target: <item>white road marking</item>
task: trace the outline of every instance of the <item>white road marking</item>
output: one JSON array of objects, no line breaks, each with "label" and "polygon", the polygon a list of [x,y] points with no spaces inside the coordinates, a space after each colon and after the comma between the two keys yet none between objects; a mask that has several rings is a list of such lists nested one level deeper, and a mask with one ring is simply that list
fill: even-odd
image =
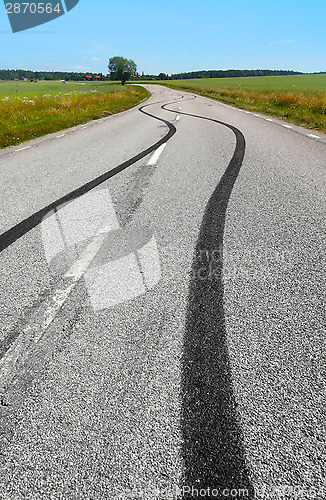
[{"label": "white road marking", "polygon": [[25,150],[30,148],[32,146],[25,146],[27,147],[23,147],[15,150],[15,152]]},{"label": "white road marking", "polygon": [[[64,279],[68,279],[68,283],[63,284],[55,293],[52,297],[51,303],[44,312],[44,322],[42,326],[43,334],[53,321],[57,314],[64,304],[72,291],[100,249],[103,244],[108,232],[108,228],[103,228],[98,233],[84,251],[81,256],[71,267],[64,276]],[[38,342],[39,338],[35,341]]]},{"label": "white road marking", "polygon": [[176,119],[177,121],[180,120],[180,115],[177,115]]},{"label": "white road marking", "polygon": [[64,276],[62,284],[43,302],[33,316],[29,323],[22,331],[5,354],[0,360],[0,393],[5,388],[11,373],[17,362],[26,352],[26,347],[29,348],[34,344],[39,342],[67,300],[69,296],[102,246],[110,229],[109,227],[103,227],[97,233],[91,242],[84,251],[79,259],[75,262]]},{"label": "white road marking", "polygon": [[82,129],[87,128],[87,125],[81,127]]},{"label": "white road marking", "polygon": [[[289,125],[277,123],[276,121],[270,118],[266,118],[262,116],[252,112],[243,109],[232,107],[234,106],[228,106],[224,103],[217,101],[213,101],[213,102],[217,103],[222,106],[229,107],[232,109],[236,109],[239,111],[256,116],[260,118],[273,123],[277,125],[282,126],[286,128],[294,130],[293,129],[293,127]],[[314,134],[301,134],[314,139],[320,139],[322,138],[318,135]],[[203,97],[203,99],[205,99],[212,102],[212,100],[213,99]],[[301,133],[301,132],[297,132],[300,133]]]},{"label": "white road marking", "polygon": [[181,110],[181,106],[179,106],[179,110]]},{"label": "white road marking", "polygon": [[166,143],[165,143],[159,147],[154,153],[147,164],[147,165],[151,166],[155,165],[159,158],[159,157],[164,149],[166,145]]},{"label": "white road marking", "polygon": [[58,136],[56,136],[56,138],[60,138],[66,135],[65,133],[63,134],[62,134]]}]

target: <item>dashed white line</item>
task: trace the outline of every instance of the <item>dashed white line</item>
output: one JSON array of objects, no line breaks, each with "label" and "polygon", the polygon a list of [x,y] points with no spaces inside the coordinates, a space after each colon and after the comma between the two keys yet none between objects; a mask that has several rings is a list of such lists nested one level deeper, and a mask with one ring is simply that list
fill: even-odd
[{"label": "dashed white line", "polygon": [[19,358],[27,355],[26,346],[30,347],[34,344],[39,342],[67,300],[72,291],[75,287],[102,246],[111,228],[103,227],[97,233],[91,242],[84,251],[79,259],[75,262],[64,276],[62,283],[55,291],[54,293],[45,300],[34,314],[28,325],[23,328],[22,332],[16,339],[6,353],[0,360],[0,393],[6,386],[7,380],[15,366]]},{"label": "dashed white line", "polygon": [[87,125],[81,127],[82,129],[87,128]]},{"label": "dashed white line", "polygon": [[159,157],[164,149],[166,145],[166,143],[165,143],[159,147],[154,153],[147,164],[147,165],[151,166],[155,165],[159,158]]},{"label": "dashed white line", "polygon": [[180,115],[177,115],[176,119],[177,121],[180,120]]},{"label": "dashed white line", "polygon": [[[57,314],[64,304],[75,286],[85,272],[87,268],[98,252],[103,244],[109,230],[108,228],[103,228],[98,233],[84,251],[80,258],[74,263],[64,276],[64,281],[66,281],[55,293],[52,297],[51,302],[44,311],[44,321],[42,326],[41,335],[46,331],[55,318]],[[38,342],[41,337],[40,335],[35,341]]]},{"label": "dashed white line", "polygon": [[24,150],[28,149],[32,146],[25,146],[27,147],[23,147],[15,150],[15,152],[21,151]]},{"label": "dashed white line", "polygon": [[56,137],[56,138],[60,138],[66,135],[65,133],[57,136]]},{"label": "dashed white line", "polygon": [[[267,118],[247,110],[242,109],[233,107],[234,106],[228,106],[224,103],[220,102],[217,103],[221,106],[230,107],[231,109],[235,109],[241,112],[247,113],[273,123],[280,126],[296,131],[293,127],[289,125],[276,122],[276,121],[270,118]],[[318,135],[310,133],[311,134],[304,134],[300,132],[297,131],[299,133],[313,139],[320,139],[322,138]],[[211,101],[212,101],[212,99],[206,98],[202,98]]]}]

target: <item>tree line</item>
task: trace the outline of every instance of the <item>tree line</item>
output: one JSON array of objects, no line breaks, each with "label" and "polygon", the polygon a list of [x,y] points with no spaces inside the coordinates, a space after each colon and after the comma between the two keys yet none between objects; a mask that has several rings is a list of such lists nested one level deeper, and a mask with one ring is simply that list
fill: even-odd
[{"label": "tree line", "polygon": [[140,75],[137,71],[134,61],[130,60],[124,60],[125,66],[122,71],[117,63],[120,58],[116,57],[111,59],[111,66],[109,63],[109,74],[96,73],[48,71],[37,71],[17,69],[0,69],[0,80],[20,80],[24,79],[31,80],[50,80],[83,81],[126,81],[125,79],[140,81],[145,80],[174,80],[187,79],[210,78],[242,77],[257,76],[290,75],[294,75],[305,74],[301,72],[288,70],[237,70],[233,69],[227,70],[205,70],[172,74],[159,73],[158,75],[144,74],[144,72]]},{"label": "tree line", "polygon": [[138,73],[133,77],[142,80],[149,80],[153,81],[160,80],[173,80],[188,79],[211,78],[220,78],[241,77],[260,76],[293,75],[306,74],[301,72],[289,70],[263,70],[259,69],[255,70],[237,70],[232,69],[228,70],[205,70],[190,72],[179,73],[170,75],[163,73],[157,75],[147,74],[142,73],[141,75]]},{"label": "tree line", "polygon": [[87,72],[89,73],[79,72],[41,71],[37,71],[17,69],[13,69],[9,70],[0,69],[0,80],[20,80],[24,79],[33,80],[55,80],[78,81],[84,80],[87,81],[99,81],[108,80],[108,77],[100,73],[95,73]]},{"label": "tree line", "polygon": [[198,71],[173,74],[168,78],[172,80],[185,79],[212,78],[223,78],[238,77],[261,76],[291,75],[304,74],[301,72],[286,70],[263,70],[259,69],[255,70],[242,70],[231,69],[227,70],[204,70]]}]

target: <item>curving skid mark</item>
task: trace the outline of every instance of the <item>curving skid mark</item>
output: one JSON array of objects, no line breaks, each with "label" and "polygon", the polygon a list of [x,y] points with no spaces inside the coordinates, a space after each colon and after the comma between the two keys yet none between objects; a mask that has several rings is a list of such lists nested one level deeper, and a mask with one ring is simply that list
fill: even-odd
[{"label": "curving skid mark", "polygon": [[166,124],[168,128],[168,132],[164,137],[148,148],[135,156],[109,171],[103,174],[73,191],[67,194],[28,217],[10,229],[0,235],[0,253],[31,230],[38,226],[49,213],[56,209],[60,209],[93,189],[124,170],[154,151],[163,144],[167,142],[176,132],[175,126],[171,123],[145,111],[143,108],[157,104],[156,102],[145,105],[138,109],[140,112]]},{"label": "curving skid mark", "polygon": [[[189,497],[187,493],[192,486],[198,489],[222,489],[236,490],[245,489],[248,494],[245,498],[254,498],[254,492],[250,480],[245,458],[242,433],[234,395],[228,350],[224,308],[223,265],[223,239],[227,206],[236,180],[241,168],[245,152],[245,139],[241,131],[229,124],[203,116],[180,112],[180,114],[217,123],[232,130],[236,138],[236,145],[234,153],[225,172],[210,198],[206,207],[197,242],[192,266],[188,297],[182,366],[182,412],[183,454],[185,467],[184,482],[184,499]],[[173,111],[163,106],[166,111]]]}]

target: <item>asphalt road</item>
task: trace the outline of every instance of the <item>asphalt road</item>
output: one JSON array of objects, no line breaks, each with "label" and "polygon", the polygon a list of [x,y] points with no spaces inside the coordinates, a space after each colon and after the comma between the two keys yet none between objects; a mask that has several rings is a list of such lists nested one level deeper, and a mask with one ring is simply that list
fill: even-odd
[{"label": "asphalt road", "polygon": [[149,499],[202,498],[325,499],[325,287],[326,135],[188,94],[157,86],[148,86],[153,96],[131,111],[0,151],[1,186],[0,257],[1,274],[0,319],[0,383],[1,401],[0,498],[5,500],[32,499]]}]

